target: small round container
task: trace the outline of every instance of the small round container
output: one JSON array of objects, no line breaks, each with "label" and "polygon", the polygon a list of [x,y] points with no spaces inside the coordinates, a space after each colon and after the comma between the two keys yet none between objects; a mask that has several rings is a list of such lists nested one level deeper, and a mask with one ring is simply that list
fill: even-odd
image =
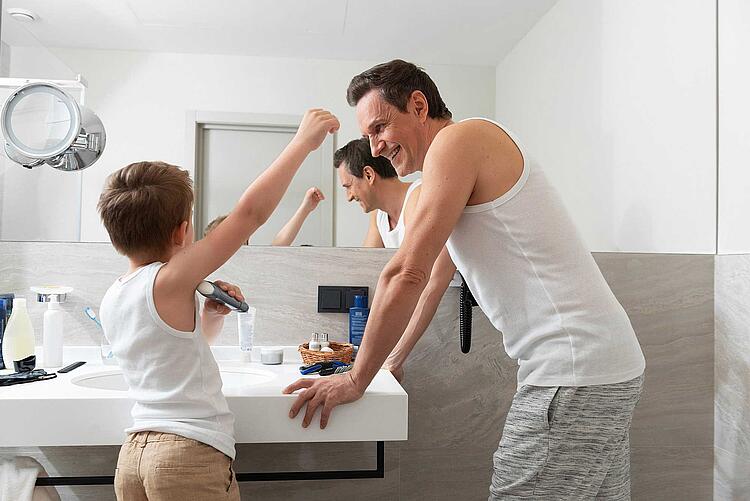
[{"label": "small round container", "polygon": [[269,348],[263,347],[260,351],[262,364],[269,365],[278,365],[283,363],[283,348]]}]

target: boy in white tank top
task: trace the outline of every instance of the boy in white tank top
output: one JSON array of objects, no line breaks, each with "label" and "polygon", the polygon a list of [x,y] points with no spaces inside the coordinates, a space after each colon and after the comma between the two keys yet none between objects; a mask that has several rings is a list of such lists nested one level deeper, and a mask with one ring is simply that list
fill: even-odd
[{"label": "boy in white tank top", "polygon": [[[218,335],[229,308],[208,300],[201,316],[195,290],[200,282],[226,262],[273,212],[305,158],[321,145],[327,135],[339,129],[338,119],[323,109],[308,110],[294,138],[270,167],[248,187],[228,217],[204,239],[193,243],[192,208],[193,192],[188,173],[164,162],[142,162],[131,164],[110,175],[97,207],[115,249],[129,259],[129,271],[109,288],[100,307],[102,325],[135,401],[132,413],[134,422],[119,453],[114,487],[118,500],[192,500],[241,499],[232,467],[234,456],[233,418],[222,392],[218,368],[206,341]],[[218,282],[231,295],[243,301],[242,292],[234,285]]]}]

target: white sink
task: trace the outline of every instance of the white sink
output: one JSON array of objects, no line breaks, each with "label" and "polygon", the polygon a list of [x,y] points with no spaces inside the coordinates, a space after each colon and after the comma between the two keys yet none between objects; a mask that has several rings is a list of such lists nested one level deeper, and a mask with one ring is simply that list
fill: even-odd
[{"label": "white sink", "polygon": [[[235,369],[220,369],[220,374],[222,379],[224,391],[230,388],[242,389],[246,387],[266,383],[275,377],[272,373],[260,370],[239,368]],[[97,389],[123,391],[128,391],[128,386],[120,369],[86,374],[75,377],[71,379],[72,383],[78,386]]]}]

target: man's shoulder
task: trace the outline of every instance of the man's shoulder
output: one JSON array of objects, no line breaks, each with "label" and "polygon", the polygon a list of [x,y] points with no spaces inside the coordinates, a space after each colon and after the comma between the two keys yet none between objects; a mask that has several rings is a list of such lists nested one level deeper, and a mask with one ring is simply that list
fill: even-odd
[{"label": "man's shoulder", "polygon": [[444,148],[468,150],[475,150],[485,144],[491,144],[497,141],[498,137],[498,126],[487,120],[481,119],[472,119],[458,122],[448,125],[438,132],[430,148],[431,150]]},{"label": "man's shoulder", "polygon": [[497,125],[485,120],[466,120],[446,126],[438,132],[428,150],[428,155],[432,161],[447,161],[452,163],[454,161],[469,162],[477,165],[488,159],[488,151],[494,150],[499,138]]}]

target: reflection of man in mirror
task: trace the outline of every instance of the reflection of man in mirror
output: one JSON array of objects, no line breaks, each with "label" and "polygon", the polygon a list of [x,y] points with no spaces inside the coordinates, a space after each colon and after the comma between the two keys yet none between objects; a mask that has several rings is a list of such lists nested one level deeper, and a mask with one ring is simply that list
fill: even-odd
[{"label": "reflection of man in mirror", "polygon": [[[271,244],[273,246],[291,246],[302,227],[306,219],[317,207],[321,201],[326,200],[323,193],[318,187],[311,187],[306,192],[300,205],[295,213],[274,238]],[[204,237],[218,226],[229,214],[217,217],[208,223],[204,231]],[[250,244],[246,240],[245,245]]]},{"label": "reflection of man in mirror", "polygon": [[402,182],[388,159],[384,157],[372,157],[368,140],[362,138],[351,141],[334,153],[334,166],[337,170],[340,182],[346,193],[347,202],[357,201],[365,213],[370,213],[370,222],[363,246],[373,247],[398,248],[404,239],[406,225],[415,207],[419,194],[420,179],[411,183]]},{"label": "reflection of man in mirror", "polygon": [[[372,247],[399,248],[403,241],[418,201],[421,188],[421,179],[410,183],[402,182],[389,160],[383,156],[373,157],[368,140],[361,138],[349,142],[334,154],[334,165],[337,169],[341,185],[345,189],[348,201],[358,201],[365,213],[371,213],[369,228],[363,246]],[[460,276],[455,277],[456,266],[449,260],[435,266],[404,334],[383,365],[401,382],[403,378],[403,366],[409,354],[430,323],[448,286],[454,278],[460,285]]]},{"label": "reflection of man in mirror", "polygon": [[435,266],[456,265],[484,313],[502,335],[508,356],[518,361],[518,385],[494,460],[489,499],[630,499],[630,462],[629,433],[633,412],[642,390],[645,363],[642,351],[626,313],[610,289],[560,199],[537,162],[511,133],[492,119],[476,118],[454,122],[434,82],[423,70],[406,61],[396,60],[373,67],[352,79],[346,96],[355,108],[360,130],[369,140],[373,156],[388,157],[400,176],[422,171],[422,189],[404,242],[381,273],[356,365],[346,374],[313,380],[300,380],[285,389],[287,393],[304,388],[289,411],[292,418],[306,406],[303,426],[309,426],[319,408],[321,428],[327,425],[333,407],[359,399],[380,369],[397,341],[421,333],[408,327]]}]

